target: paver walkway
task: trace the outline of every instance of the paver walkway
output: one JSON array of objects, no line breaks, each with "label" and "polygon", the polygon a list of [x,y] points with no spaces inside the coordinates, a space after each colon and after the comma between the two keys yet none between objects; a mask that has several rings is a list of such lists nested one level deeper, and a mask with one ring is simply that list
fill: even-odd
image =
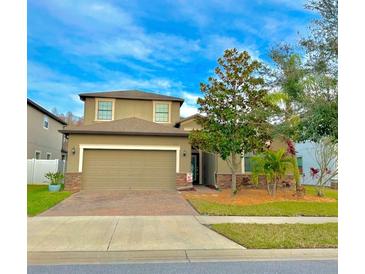
[{"label": "paver walkway", "polygon": [[270,224],[282,224],[286,223],[290,224],[295,223],[312,224],[316,224],[334,222],[338,222],[338,217],[270,217],[248,216],[196,216],[196,219],[202,224],[207,224],[230,223],[247,223]]},{"label": "paver walkway", "polygon": [[178,191],[136,191],[128,190],[124,191],[118,190],[109,191],[103,190],[101,191],[81,191],[74,194],[52,208],[38,216],[154,216],[199,215],[182,196]]}]

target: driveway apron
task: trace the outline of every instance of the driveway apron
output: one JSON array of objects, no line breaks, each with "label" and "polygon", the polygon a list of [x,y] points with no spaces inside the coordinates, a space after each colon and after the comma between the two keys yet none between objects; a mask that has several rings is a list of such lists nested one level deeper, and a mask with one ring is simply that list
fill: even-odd
[{"label": "driveway apron", "polygon": [[233,242],[204,226],[199,223],[194,216],[117,216],[113,217],[109,216],[91,216],[89,217],[34,217],[28,219],[28,252],[51,252],[100,251],[108,252],[117,251],[169,250],[201,250],[244,249],[243,247]]},{"label": "driveway apron", "polygon": [[65,200],[38,216],[168,216],[191,215],[198,215],[197,213],[183,197],[178,191],[121,191],[109,191],[103,190],[101,191],[81,191],[74,194]]}]

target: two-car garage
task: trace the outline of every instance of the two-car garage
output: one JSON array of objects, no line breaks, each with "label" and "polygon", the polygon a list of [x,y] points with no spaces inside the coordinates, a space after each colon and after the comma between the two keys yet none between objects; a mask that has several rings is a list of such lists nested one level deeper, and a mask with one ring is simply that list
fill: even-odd
[{"label": "two-car garage", "polygon": [[176,190],[176,156],[179,151],[173,150],[145,150],[141,149],[137,150],[129,149],[83,149],[82,172],[82,181],[81,188],[87,190],[110,190],[114,189],[119,190],[127,189],[144,190]]}]

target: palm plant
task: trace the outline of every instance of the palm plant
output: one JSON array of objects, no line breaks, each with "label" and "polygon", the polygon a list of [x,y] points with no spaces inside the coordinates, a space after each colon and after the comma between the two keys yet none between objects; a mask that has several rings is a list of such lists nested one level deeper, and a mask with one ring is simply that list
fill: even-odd
[{"label": "palm plant", "polygon": [[293,164],[291,158],[284,149],[280,149],[276,151],[271,150],[267,150],[259,155],[252,158],[253,167],[252,178],[253,182],[257,184],[260,176],[265,176],[267,181],[267,188],[269,195],[276,196],[277,184],[286,176],[287,172],[293,169]]}]

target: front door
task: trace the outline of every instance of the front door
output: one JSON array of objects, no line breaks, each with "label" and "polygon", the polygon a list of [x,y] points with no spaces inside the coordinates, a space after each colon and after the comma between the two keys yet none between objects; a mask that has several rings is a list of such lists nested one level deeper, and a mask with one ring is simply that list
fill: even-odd
[{"label": "front door", "polygon": [[193,184],[199,184],[199,154],[192,154],[191,164],[192,168],[193,182]]}]

